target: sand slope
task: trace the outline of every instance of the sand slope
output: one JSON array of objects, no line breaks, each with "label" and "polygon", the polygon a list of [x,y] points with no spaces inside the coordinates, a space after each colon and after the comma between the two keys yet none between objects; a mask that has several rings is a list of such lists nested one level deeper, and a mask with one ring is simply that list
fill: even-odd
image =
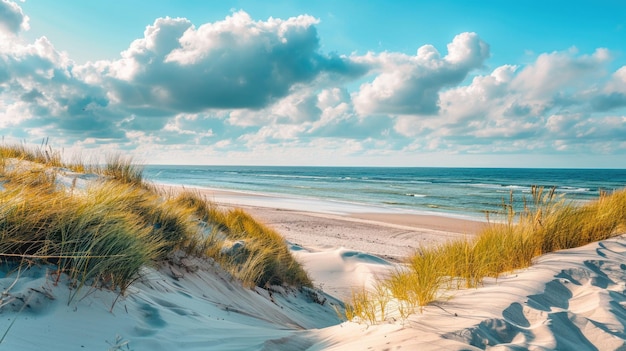
[{"label": "sand slope", "polygon": [[326,340],[310,350],[350,350],[354,349],[391,350],[400,346],[404,349],[427,350],[484,350],[622,350],[626,348],[626,238],[624,236],[579,248],[550,254],[538,258],[535,266],[495,281],[487,282],[484,287],[454,292],[454,298],[427,307],[423,315],[414,315],[401,324],[368,327],[344,323],[352,337],[345,338],[347,330],[334,327],[320,331]]},{"label": "sand slope", "polygon": [[[245,288],[206,261],[183,258],[180,265],[167,265],[158,270],[147,269],[142,279],[133,285],[125,297],[118,297],[115,293],[87,288],[68,304],[68,298],[73,292],[62,279],[56,286],[49,267],[36,267],[20,272],[20,279],[13,285],[18,272],[6,265],[1,269],[0,286],[3,291],[0,313],[0,331],[10,330],[0,346],[8,350],[108,350],[117,345],[122,350],[164,350],[392,350],[396,349],[441,350],[491,349],[496,350],[617,350],[626,348],[626,237],[620,237],[579,248],[546,255],[538,259],[535,266],[495,281],[489,281],[481,288],[451,292],[451,298],[426,307],[424,313],[411,316],[408,320],[369,325],[345,322],[340,324],[332,307],[337,301],[319,294],[292,291],[274,292]],[[388,269],[389,263],[370,255],[342,249],[324,252],[300,250],[298,255],[316,278],[326,281],[330,289],[345,289],[346,285],[366,283],[374,271]],[[328,298],[323,306],[312,300]],[[351,277],[347,284],[340,284],[345,277]]]},{"label": "sand slope", "polygon": [[[146,269],[141,280],[133,284],[124,297],[110,291],[84,288],[69,302],[69,298],[75,291],[69,288],[67,281],[61,280],[55,285],[51,267],[35,267],[19,272],[19,278],[13,287],[18,273],[13,266],[4,266],[0,278],[0,286],[6,293],[2,295],[2,308],[0,312],[0,332],[10,329],[0,348],[8,350],[106,350],[125,343],[133,350],[262,350],[266,344],[279,345],[282,339],[308,329],[325,327],[339,323],[337,315],[332,307],[337,301],[314,292],[283,290],[281,294],[259,289],[246,288],[206,260],[182,259],[183,265],[165,265],[158,270]],[[323,306],[313,300],[328,299]],[[127,350],[126,345],[119,350]]]},{"label": "sand slope", "polygon": [[387,322],[376,325],[342,322],[336,312],[342,303],[335,298],[346,298],[352,289],[370,285],[375,279],[399,265],[381,257],[397,258],[396,252],[423,235],[434,242],[464,235],[461,231],[472,227],[466,222],[456,222],[460,230],[452,230],[449,223],[422,230],[404,217],[382,223],[388,217],[371,216],[364,212],[353,218],[338,217],[334,214],[278,210],[274,207],[266,213],[269,225],[296,228],[284,235],[289,240],[305,241],[289,243],[293,253],[310,273],[320,291],[274,287],[270,290],[246,288],[210,261],[178,255],[158,268],[145,268],[141,276],[123,296],[111,291],[85,287],[77,293],[64,276],[57,277],[52,266],[32,266],[19,269],[16,264],[0,263],[0,336],[0,350],[286,350],[555,350],[626,350],[626,235],[578,248],[550,254],[537,258],[534,266],[495,280],[487,280],[482,288],[448,292],[447,298],[426,307],[423,314],[416,314],[403,321],[396,312]]}]

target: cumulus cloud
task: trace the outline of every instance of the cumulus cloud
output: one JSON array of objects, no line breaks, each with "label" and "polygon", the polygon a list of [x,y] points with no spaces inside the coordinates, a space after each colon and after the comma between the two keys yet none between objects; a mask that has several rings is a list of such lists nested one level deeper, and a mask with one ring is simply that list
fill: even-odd
[{"label": "cumulus cloud", "polygon": [[6,34],[14,35],[23,30],[29,30],[29,20],[28,16],[24,15],[21,7],[14,2],[9,0],[0,0],[0,36],[3,32]]},{"label": "cumulus cloud", "polygon": [[439,93],[443,88],[453,86],[463,81],[471,70],[481,67],[485,59],[489,58],[489,46],[474,33],[463,33],[456,36],[451,43],[447,45],[448,53],[443,58],[433,45],[426,45],[419,48],[416,55],[412,56],[399,53],[368,54],[364,57],[354,59],[377,67],[380,72],[373,81],[362,84],[359,91],[354,94],[354,103],[357,110],[360,114],[373,114],[377,113],[392,114],[429,114],[436,113],[439,108]]},{"label": "cumulus cloud", "polygon": [[42,37],[29,44],[13,43],[10,47],[4,48],[0,57],[0,71],[6,72],[0,79],[0,100],[5,112],[2,116],[2,125],[14,136],[24,137],[31,135],[61,136],[74,140],[87,137],[118,138],[125,134],[115,125],[120,118],[119,111],[110,110],[106,93],[101,87],[87,84],[73,76],[73,63],[65,53],[57,51],[47,38]]},{"label": "cumulus cloud", "polygon": [[319,40],[315,26],[318,21],[310,16],[293,17],[286,20],[270,18],[266,21],[253,21],[246,12],[239,11],[221,21],[201,25],[197,28],[185,19],[160,18],[146,28],[143,38],[134,41],[128,49],[122,53],[122,59],[108,64],[96,63],[82,69],[84,76],[100,75],[103,83],[111,87],[111,98],[129,108],[135,108],[139,111],[147,107],[156,108],[167,114],[173,111],[196,112],[211,108],[229,109],[248,108],[257,109],[265,107],[289,94],[296,85],[309,83],[323,74],[358,75],[365,71],[345,57],[325,55],[319,52]]},{"label": "cumulus cloud", "polygon": [[158,18],[115,60],[104,60],[77,65],[44,36],[29,43],[19,42],[19,32],[29,25],[20,8],[7,15],[17,5],[9,0],[0,0],[0,22],[13,37],[8,45],[0,41],[0,129],[4,135],[25,139],[48,136],[77,147],[132,150],[153,158],[163,154],[181,159],[187,152],[195,163],[204,155],[241,158],[241,162],[261,163],[262,154],[270,155],[270,161],[283,157],[315,163],[323,157],[387,157],[391,155],[412,155],[419,152],[474,153],[607,151],[622,148],[626,131],[626,66],[614,71],[609,68],[614,56],[607,48],[580,54],[575,49],[541,54],[528,64],[505,64],[485,71],[491,48],[476,33],[461,33],[452,39],[444,55],[431,45],[422,45],[414,55],[392,52],[343,55],[322,53],[317,32],[318,19],[306,15],[284,19],[254,20],[241,10],[217,22],[195,25],[185,18]]},{"label": "cumulus cloud", "polygon": [[606,74],[605,67],[606,63],[611,59],[611,55],[607,49],[598,49],[591,55],[577,55],[577,50],[574,48],[566,52],[555,52],[540,55],[534,63],[524,68],[516,78],[514,85],[515,88],[528,92],[529,97],[539,97],[547,95],[553,95],[557,93],[582,87],[589,84],[590,78],[592,81]]},{"label": "cumulus cloud", "polygon": [[595,97],[591,102],[594,109],[601,112],[608,111],[626,106],[626,66],[623,66],[612,75],[610,80],[602,92]]},{"label": "cumulus cloud", "polygon": [[490,74],[475,76],[470,83],[445,90],[439,94],[441,108],[437,112],[424,116],[401,116],[396,119],[395,130],[402,135],[426,140],[421,147],[425,150],[432,144],[440,149],[449,147],[458,150],[488,152],[541,149],[563,151],[578,150],[588,145],[600,143],[616,145],[622,141],[626,121],[623,115],[602,115],[597,112],[616,111],[625,106],[622,93],[623,85],[621,81],[626,70],[622,68],[609,76],[607,69],[611,55],[606,49],[599,49],[590,55],[580,55],[574,50],[539,55],[535,61],[526,66],[504,65],[493,70]]}]

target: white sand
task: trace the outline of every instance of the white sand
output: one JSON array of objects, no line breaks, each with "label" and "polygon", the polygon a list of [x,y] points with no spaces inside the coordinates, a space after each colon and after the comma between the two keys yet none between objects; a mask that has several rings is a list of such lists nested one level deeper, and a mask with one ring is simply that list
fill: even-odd
[{"label": "white sand", "polygon": [[[626,348],[626,236],[539,257],[533,267],[487,283],[481,288],[451,292],[450,298],[426,307],[423,314],[415,314],[405,321],[396,320],[373,326],[348,322],[340,323],[333,309],[339,302],[328,296],[313,292],[285,291],[281,293],[247,289],[207,261],[185,258],[156,270],[147,268],[141,280],[132,285],[126,296],[118,297],[115,293],[87,288],[69,303],[68,298],[73,292],[63,280],[55,285],[48,267],[35,267],[19,273],[6,265],[0,269],[0,334],[9,330],[0,346],[0,350],[328,350],[476,350],[488,348],[494,350],[616,350]],[[302,209],[265,210],[255,202],[256,214],[280,231],[284,229],[286,238],[303,246],[294,246],[294,253],[325,292],[344,297],[352,286],[368,285],[376,274],[383,274],[394,265],[371,253],[398,257],[424,235],[426,243],[470,233],[454,232],[450,227],[420,228],[415,225],[376,217],[351,218],[335,213],[301,213]],[[273,217],[267,213],[288,213],[287,217]],[[351,236],[352,231],[359,231],[366,239]],[[323,306],[312,301],[326,298]],[[331,232],[341,235],[333,242]],[[325,220],[307,224],[312,218]]]},{"label": "white sand", "polygon": [[[467,219],[408,212],[402,213],[394,212],[388,208],[370,207],[341,202],[287,197],[283,198],[272,195],[247,193],[201,188],[195,188],[206,198],[220,205],[228,207],[242,207],[261,221],[280,232],[289,242],[305,247],[309,250],[330,250],[341,248],[374,254],[393,261],[406,257],[422,245],[428,245],[464,236],[473,236],[484,223]],[[181,187],[164,186],[166,190],[179,191]],[[303,210],[309,205],[310,210]]]}]

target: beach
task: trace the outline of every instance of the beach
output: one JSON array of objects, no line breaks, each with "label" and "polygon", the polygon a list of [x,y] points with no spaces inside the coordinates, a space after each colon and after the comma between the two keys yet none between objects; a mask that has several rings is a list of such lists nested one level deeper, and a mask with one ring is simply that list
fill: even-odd
[{"label": "beach", "polygon": [[0,0],[0,343],[0,351],[405,351],[409,350],[496,351],[626,351],[626,25],[626,1],[567,2],[455,1],[52,1]]},{"label": "beach", "polygon": [[[621,236],[537,257],[531,267],[486,279],[476,288],[445,291],[442,297],[410,315],[402,315],[396,307],[391,307],[384,319],[374,323],[362,320],[347,321],[341,311],[353,292],[372,288],[375,282],[402,267],[403,259],[420,247],[475,235],[487,223],[463,218],[384,211],[376,212],[367,207],[264,194],[186,187],[226,209],[241,208],[284,236],[293,255],[304,267],[313,281],[313,288],[296,289],[285,286],[248,287],[243,285],[209,259],[193,257],[181,251],[155,267],[144,267],[136,281],[123,293],[87,286],[76,295],[75,286],[64,276],[54,277],[54,266],[36,265],[23,269],[7,261],[1,271],[0,327],[5,333],[0,346],[12,350],[132,350],[139,351],[170,350],[265,350],[269,351],[320,350],[539,350],[620,350],[626,347],[626,290],[623,263],[626,259],[626,237]],[[92,178],[75,174],[63,174],[55,180],[66,186]],[[184,188],[159,184],[160,190],[172,194]]]},{"label": "beach", "polygon": [[[383,211],[379,208],[353,205],[345,206],[330,202],[325,206],[320,202],[311,203],[310,210],[306,210],[308,203],[302,199],[295,201],[290,198],[273,195],[249,193],[207,188],[195,188],[161,185],[165,191],[180,191],[184,189],[195,191],[222,207],[239,207],[250,213],[259,220],[279,232],[289,243],[305,247],[310,250],[323,250],[341,248],[364,252],[397,262],[413,253],[422,246],[427,246],[451,240],[475,235],[486,223],[481,221],[434,214],[430,215],[407,213],[397,213],[387,210]],[[369,212],[378,210],[381,212]]]}]

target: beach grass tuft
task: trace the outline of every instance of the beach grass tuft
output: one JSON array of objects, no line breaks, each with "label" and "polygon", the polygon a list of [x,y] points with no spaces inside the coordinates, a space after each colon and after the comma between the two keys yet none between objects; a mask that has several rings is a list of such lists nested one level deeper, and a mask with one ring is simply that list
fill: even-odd
[{"label": "beach grass tuft", "polygon": [[[0,147],[0,260],[55,265],[57,278],[66,273],[76,288],[74,294],[86,285],[115,289],[123,293],[138,276],[143,266],[157,266],[176,252],[184,251],[189,255],[212,258],[248,286],[257,285],[263,287],[276,284],[288,284],[294,286],[313,286],[307,274],[291,255],[285,241],[279,234],[258,222],[243,210],[222,210],[195,192],[184,191],[179,194],[166,194],[143,180],[142,168],[134,164],[130,158],[110,156],[104,166],[83,163],[75,159],[70,164],[62,163],[60,154],[43,144],[37,148],[30,148],[23,145]],[[68,169],[89,171],[102,176],[97,180],[92,180],[85,189],[75,190],[76,178],[69,189],[57,180],[59,173]],[[225,253],[224,245],[231,240],[245,243],[240,253]]]},{"label": "beach grass tuft", "polygon": [[[222,210],[205,199],[198,192],[188,191],[183,191],[173,200],[192,209],[202,222],[210,224],[213,235],[209,235],[210,244],[204,245],[206,254],[216,259],[220,264],[234,275],[249,285],[255,285],[263,287],[286,284],[291,285],[312,287],[312,283],[306,272],[291,254],[283,237],[275,231],[259,222],[241,208]],[[227,249],[228,243],[237,243],[233,249]]]},{"label": "beach grass tuft", "polygon": [[516,213],[511,194],[509,201],[503,201],[503,220],[498,222],[489,221],[488,225],[475,237],[451,241],[437,246],[421,248],[409,258],[404,266],[377,282],[373,290],[354,293],[348,307],[346,317],[371,322],[371,313],[368,308],[380,295],[380,289],[385,288],[391,293],[400,316],[404,318],[418,309],[422,311],[424,307],[442,297],[447,291],[463,288],[474,288],[480,286],[486,277],[496,278],[505,273],[531,266],[534,258],[547,253],[581,246],[626,232],[626,190],[615,191],[611,194],[602,193],[599,199],[577,207],[555,195],[554,189],[547,190],[540,187],[532,187],[532,198],[529,204],[525,202],[522,210]]},{"label": "beach grass tuft", "polygon": [[137,186],[141,186],[143,183],[143,167],[134,163],[132,157],[125,157],[118,153],[114,153],[106,156],[105,166],[102,168],[101,173],[123,183],[130,184]]},{"label": "beach grass tuft", "polygon": [[0,159],[4,160],[9,159],[16,159],[29,161],[53,167],[59,167],[63,165],[61,152],[52,148],[48,143],[48,139],[44,138],[39,146],[30,146],[24,143],[12,145],[4,144],[0,145]]}]

